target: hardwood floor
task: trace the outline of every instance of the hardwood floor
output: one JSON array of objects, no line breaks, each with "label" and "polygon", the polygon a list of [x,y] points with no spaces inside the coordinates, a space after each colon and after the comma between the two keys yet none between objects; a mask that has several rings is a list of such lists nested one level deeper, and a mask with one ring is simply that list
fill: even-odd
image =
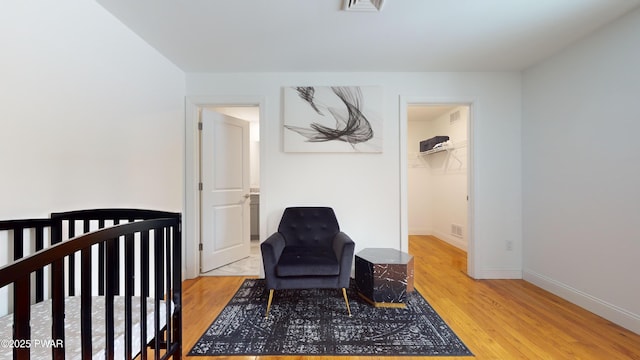
[{"label": "hardwood floor", "polygon": [[[473,280],[466,275],[466,253],[431,236],[411,236],[409,243],[409,251],[415,258],[415,285],[418,290],[479,359],[640,359],[640,335],[631,332],[522,280]],[[245,277],[202,277],[184,282],[183,351],[185,356],[194,344],[237,290]],[[235,356],[230,358],[239,360],[252,359],[333,359],[337,357],[272,356],[258,357],[254,356],[240,357]],[[340,357],[340,359],[372,359],[407,360],[420,358],[403,356],[399,357]],[[194,357],[194,359],[223,359],[226,357]],[[442,359],[473,359],[468,357],[447,357]]]}]

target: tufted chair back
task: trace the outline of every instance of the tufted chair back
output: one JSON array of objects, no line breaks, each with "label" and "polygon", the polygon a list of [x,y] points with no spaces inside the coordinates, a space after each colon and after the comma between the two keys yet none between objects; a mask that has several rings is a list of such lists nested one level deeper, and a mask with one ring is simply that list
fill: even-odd
[{"label": "tufted chair back", "polygon": [[331,247],[333,239],[340,230],[335,214],[332,208],[328,207],[290,207],[285,209],[279,225],[278,232],[282,233],[285,239],[287,246]]}]

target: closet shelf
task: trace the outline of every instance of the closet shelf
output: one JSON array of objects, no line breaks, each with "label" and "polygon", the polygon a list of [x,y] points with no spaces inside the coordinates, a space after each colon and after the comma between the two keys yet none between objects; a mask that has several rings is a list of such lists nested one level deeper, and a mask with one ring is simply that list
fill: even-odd
[{"label": "closet shelf", "polygon": [[422,152],[420,152],[421,155],[425,155],[446,151],[452,150],[451,146],[449,144],[445,144],[439,147],[435,148],[434,148],[430,150]]}]

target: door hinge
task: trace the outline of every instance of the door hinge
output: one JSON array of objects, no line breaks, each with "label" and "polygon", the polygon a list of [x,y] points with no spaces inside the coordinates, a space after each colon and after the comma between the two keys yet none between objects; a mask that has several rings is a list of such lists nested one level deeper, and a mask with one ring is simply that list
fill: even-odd
[{"label": "door hinge", "polygon": [[203,189],[203,184],[204,183],[200,182],[198,187],[201,192]]},{"label": "door hinge", "polygon": [[203,249],[203,245],[201,242],[199,245],[199,250],[202,251]]},{"label": "door hinge", "polygon": [[203,124],[202,122],[198,122],[198,130],[202,130],[203,128]]}]

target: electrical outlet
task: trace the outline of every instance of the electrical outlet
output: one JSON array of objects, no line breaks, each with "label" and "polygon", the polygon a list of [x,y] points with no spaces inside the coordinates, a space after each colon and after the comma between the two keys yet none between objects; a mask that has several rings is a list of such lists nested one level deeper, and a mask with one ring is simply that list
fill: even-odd
[{"label": "electrical outlet", "polygon": [[457,237],[463,238],[463,230],[461,225],[455,224],[451,224],[451,234]]}]

